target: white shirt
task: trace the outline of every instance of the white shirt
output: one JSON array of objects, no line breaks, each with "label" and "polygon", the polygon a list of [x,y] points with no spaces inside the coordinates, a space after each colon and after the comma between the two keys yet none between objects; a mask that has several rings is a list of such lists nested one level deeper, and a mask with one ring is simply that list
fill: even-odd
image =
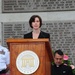
[{"label": "white shirt", "polygon": [[0,45],[0,71],[7,68],[6,64],[7,66],[10,62],[10,54],[8,49]]}]

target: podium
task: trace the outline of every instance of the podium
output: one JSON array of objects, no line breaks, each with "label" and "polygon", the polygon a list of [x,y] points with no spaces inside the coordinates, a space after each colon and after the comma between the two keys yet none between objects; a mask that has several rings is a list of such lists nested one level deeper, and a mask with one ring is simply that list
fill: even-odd
[{"label": "podium", "polygon": [[53,61],[53,57],[50,43],[49,39],[10,39],[10,38],[6,40],[8,47],[10,51],[10,75],[26,75],[24,74],[23,74],[17,69],[16,64],[16,59],[18,55],[22,52],[26,50],[29,50],[34,52],[38,55],[40,63],[39,61],[39,65],[38,69],[33,73],[29,75],[51,75],[51,62]]}]

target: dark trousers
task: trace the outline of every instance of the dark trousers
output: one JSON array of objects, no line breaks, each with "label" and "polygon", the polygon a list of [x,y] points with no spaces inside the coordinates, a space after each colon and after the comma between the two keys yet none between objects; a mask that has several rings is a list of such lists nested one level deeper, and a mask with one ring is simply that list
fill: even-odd
[{"label": "dark trousers", "polygon": [[5,68],[4,70],[0,71],[0,74],[5,74],[7,72]]}]

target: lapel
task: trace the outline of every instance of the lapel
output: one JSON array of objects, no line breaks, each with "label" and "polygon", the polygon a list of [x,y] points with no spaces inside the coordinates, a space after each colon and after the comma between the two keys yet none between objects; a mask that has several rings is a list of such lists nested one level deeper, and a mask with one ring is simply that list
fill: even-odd
[{"label": "lapel", "polygon": [[38,38],[41,38],[43,34],[43,32],[41,30]]}]

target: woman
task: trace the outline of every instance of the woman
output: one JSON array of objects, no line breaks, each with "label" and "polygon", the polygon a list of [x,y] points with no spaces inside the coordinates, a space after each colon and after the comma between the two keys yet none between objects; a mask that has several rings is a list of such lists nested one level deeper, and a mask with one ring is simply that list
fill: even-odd
[{"label": "woman", "polygon": [[41,17],[37,15],[33,15],[33,17],[32,15],[29,21],[30,27],[31,27],[33,31],[29,32],[31,33],[24,34],[24,38],[31,38],[35,39],[42,38],[46,38],[50,39],[50,37],[49,33],[46,33],[40,30],[40,28],[42,25],[42,21]]}]

